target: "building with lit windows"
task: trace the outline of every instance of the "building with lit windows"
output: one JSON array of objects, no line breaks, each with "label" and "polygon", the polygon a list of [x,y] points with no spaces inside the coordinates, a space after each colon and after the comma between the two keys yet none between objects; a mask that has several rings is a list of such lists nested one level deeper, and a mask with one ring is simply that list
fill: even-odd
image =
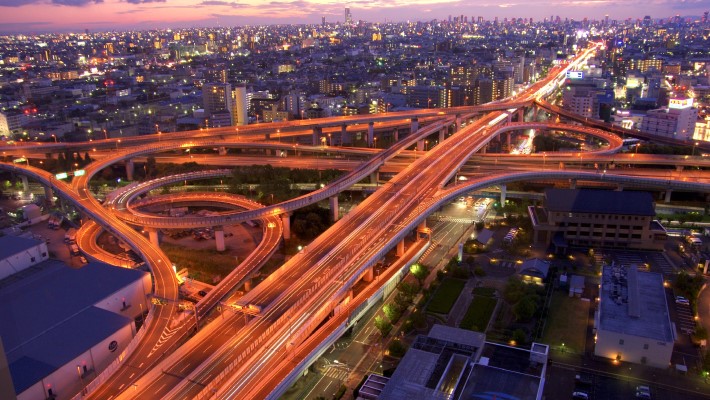
[{"label": "building with lit windows", "polygon": [[698,116],[698,110],[693,107],[693,99],[689,98],[685,99],[670,99],[668,107],[648,111],[641,123],[641,131],[658,136],[666,137],[683,140],[691,140],[696,130],[696,124]]},{"label": "building with lit windows", "polygon": [[[205,118],[210,118],[210,127],[228,126],[233,125],[233,117],[232,94],[231,85],[227,83],[208,83],[202,86],[203,104],[205,114]],[[225,114],[229,115],[229,118],[225,118]]]},{"label": "building with lit windows", "polygon": [[544,207],[528,207],[533,225],[533,242],[539,245],[551,245],[557,253],[565,253],[569,247],[595,248],[626,248],[650,250],[662,250],[667,238],[667,233],[660,223],[654,219],[655,215],[654,205],[651,194],[646,192],[579,189],[561,189],[549,188],[544,193]]}]

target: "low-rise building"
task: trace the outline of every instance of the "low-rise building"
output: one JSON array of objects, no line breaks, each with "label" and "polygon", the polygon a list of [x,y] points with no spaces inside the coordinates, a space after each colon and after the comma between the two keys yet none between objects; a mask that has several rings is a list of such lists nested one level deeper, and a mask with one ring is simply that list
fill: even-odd
[{"label": "low-rise building", "polygon": [[94,261],[79,269],[69,268],[62,262],[50,259],[35,265],[0,281],[0,334],[17,398],[22,400],[56,398],[70,398],[79,392],[83,386],[93,379],[124,351],[136,332],[134,321],[148,306],[145,299],[151,288],[151,275],[142,271],[116,267]]},{"label": "low-rise building", "polygon": [[651,195],[646,192],[581,189],[558,189],[552,188],[545,191],[543,207],[529,207],[534,232],[533,239],[536,245],[552,245],[557,253],[566,253],[568,247],[584,247],[627,248],[650,250],[662,250],[668,234],[661,224],[655,220],[654,204]]},{"label": "low-rise building", "polygon": [[595,314],[596,339],[595,354],[618,362],[622,361],[648,365],[660,368],[668,368],[675,340],[675,334],[669,316],[662,274],[638,271],[635,267],[605,266],[602,273],[598,310]]},{"label": "low-rise building", "polygon": [[390,379],[380,391],[376,385],[371,385],[366,398],[374,396],[381,400],[397,400],[440,399],[513,398],[523,400],[542,399],[549,346],[533,343],[530,350],[486,342],[485,334],[441,325],[434,325],[428,335],[419,335],[405,355]]}]

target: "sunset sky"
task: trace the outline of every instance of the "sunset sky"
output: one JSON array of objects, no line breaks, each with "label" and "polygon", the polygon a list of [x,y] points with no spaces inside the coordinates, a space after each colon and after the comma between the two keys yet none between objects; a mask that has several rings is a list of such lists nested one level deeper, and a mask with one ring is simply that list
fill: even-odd
[{"label": "sunset sky", "polygon": [[645,14],[659,19],[679,14],[683,16],[700,15],[710,8],[710,0],[542,0],[533,2],[520,0],[365,0],[346,2],[338,0],[153,0],[0,0],[0,32],[77,32],[85,30],[100,31],[116,29],[137,29],[276,24],[320,23],[322,15],[330,22],[344,21],[343,8],[349,5],[354,19],[375,22],[417,20],[446,19],[449,15],[482,16],[487,19],[510,17],[532,18],[540,20],[551,15],[580,19],[585,17],[601,18],[608,13],[611,19],[642,18]]}]

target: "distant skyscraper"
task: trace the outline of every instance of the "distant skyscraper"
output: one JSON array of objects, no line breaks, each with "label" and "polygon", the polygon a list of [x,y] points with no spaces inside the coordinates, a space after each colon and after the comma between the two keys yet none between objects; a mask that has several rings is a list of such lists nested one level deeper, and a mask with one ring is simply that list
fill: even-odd
[{"label": "distant skyscraper", "polygon": [[345,10],[345,23],[349,25],[352,24],[352,16],[350,10],[350,8],[346,7]]},{"label": "distant skyscraper", "polygon": [[322,26],[325,26],[326,24],[326,17],[324,16],[322,16]]}]

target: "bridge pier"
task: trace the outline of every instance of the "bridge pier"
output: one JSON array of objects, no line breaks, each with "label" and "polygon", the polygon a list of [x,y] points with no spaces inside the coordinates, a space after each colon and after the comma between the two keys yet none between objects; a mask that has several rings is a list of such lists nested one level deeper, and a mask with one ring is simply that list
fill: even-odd
[{"label": "bridge pier", "polygon": [[518,122],[524,122],[524,112],[525,112],[524,108],[522,108],[517,111],[517,116]]},{"label": "bridge pier", "polygon": [[379,172],[377,171],[375,171],[370,174],[370,183],[373,184],[378,184],[379,182]]},{"label": "bridge pier", "polygon": [[424,140],[419,140],[418,142],[417,140],[416,147],[417,151],[423,151],[424,149]]},{"label": "bridge pier", "polygon": [[512,131],[511,133],[510,131],[506,133],[506,144],[507,142],[508,151],[510,151],[511,142],[512,136]]},{"label": "bridge pier", "polygon": [[399,141],[399,133],[398,129],[395,128],[393,131],[393,135],[394,141],[395,143]]},{"label": "bridge pier", "polygon": [[126,160],[125,163],[125,169],[127,180],[132,181],[134,178],[134,172],[135,168],[134,164],[132,160]]},{"label": "bridge pier", "polygon": [[367,140],[367,146],[370,147],[374,147],[374,122],[370,122],[368,123]]},{"label": "bridge pier", "polygon": [[413,134],[417,132],[418,130],[419,125],[418,122],[418,117],[417,119],[416,117],[411,119],[410,130],[410,134]]},{"label": "bridge pier", "polygon": [[320,137],[322,134],[322,128],[319,126],[314,126],[313,128],[312,141],[312,145],[316,147],[319,143]]},{"label": "bridge pier", "polygon": [[507,125],[508,124],[512,123],[512,113],[508,113],[506,121]]},{"label": "bridge pier", "polygon": [[575,179],[571,179],[570,182],[570,189],[576,189],[577,187],[577,180]]},{"label": "bridge pier", "polygon": [[481,154],[485,154],[487,153],[487,149],[488,145],[487,143],[483,145],[480,150]]},{"label": "bridge pier", "polygon": [[[457,114],[455,118],[454,132],[458,132],[460,130],[461,124],[461,115],[459,114]],[[441,140],[440,143],[442,142]]]},{"label": "bridge pier", "polygon": [[397,243],[396,250],[396,256],[400,257],[404,255],[405,251],[405,243],[403,239]]},{"label": "bridge pier", "polygon": [[676,171],[680,172],[684,170],[684,166],[682,165],[677,165],[676,167]]},{"label": "bridge pier", "polygon": [[615,190],[616,191],[622,191],[624,190],[624,186],[622,184],[618,184]]},{"label": "bridge pier", "polygon": [[347,125],[341,125],[340,139],[340,143],[341,147],[346,141],[346,138],[348,138],[347,143],[351,144],[351,141],[347,134]]},{"label": "bridge pier", "polygon": [[439,131],[439,144],[441,144],[444,142],[445,138],[445,137],[447,130],[448,129],[444,128]]},{"label": "bridge pier", "polygon": [[290,239],[290,213],[282,213],[281,216],[283,228],[283,238],[286,240]]},{"label": "bridge pier", "polygon": [[219,252],[225,251],[226,247],[225,246],[224,231],[224,227],[222,226],[216,226],[215,228],[214,226],[214,231],[216,246],[216,250]]},{"label": "bridge pier", "polygon": [[28,177],[24,175],[21,175],[21,179],[23,187],[23,192],[27,193],[30,189],[29,186]]},{"label": "bridge pier", "polygon": [[332,221],[336,223],[339,219],[339,210],[338,197],[339,196],[335,195],[329,198],[329,204],[331,213]]},{"label": "bridge pier", "polygon": [[244,292],[248,292],[252,290],[252,282],[251,278],[249,278],[245,280],[243,286]]},{"label": "bridge pier", "polygon": [[223,156],[227,154],[227,152],[226,147],[222,146],[218,148],[218,154],[221,156]]},{"label": "bridge pier", "polygon": [[536,103],[533,103],[532,107],[533,115],[532,122],[537,122],[537,116],[539,111],[538,107]]},{"label": "bridge pier", "polygon": [[500,197],[501,207],[503,207],[505,205],[507,193],[507,187],[505,184],[501,184],[500,187]]},{"label": "bridge pier", "polygon": [[159,246],[159,231],[155,228],[146,228],[147,232],[148,232],[149,236],[150,243],[154,245],[155,246]]},{"label": "bridge pier", "polygon": [[362,279],[365,282],[372,282],[374,279],[374,266],[371,266],[365,270],[363,274]]},{"label": "bridge pier", "polygon": [[47,186],[44,187],[45,197],[45,202],[50,206],[54,206],[54,193],[51,187]]},{"label": "bridge pier", "polygon": [[665,196],[664,201],[666,203],[670,203],[672,194],[672,190],[670,189],[669,189],[665,192]]}]

